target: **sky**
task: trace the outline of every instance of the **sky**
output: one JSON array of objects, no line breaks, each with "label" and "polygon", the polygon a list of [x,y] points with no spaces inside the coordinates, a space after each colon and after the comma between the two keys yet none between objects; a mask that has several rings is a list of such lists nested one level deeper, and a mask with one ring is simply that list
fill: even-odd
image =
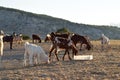
[{"label": "sky", "polygon": [[60,18],[74,22],[79,23],[95,25],[118,25],[116,26],[120,25],[120,0],[0,0],[0,6],[5,7],[17,9],[22,10],[29,12],[40,14],[43,14],[55,17]]}]

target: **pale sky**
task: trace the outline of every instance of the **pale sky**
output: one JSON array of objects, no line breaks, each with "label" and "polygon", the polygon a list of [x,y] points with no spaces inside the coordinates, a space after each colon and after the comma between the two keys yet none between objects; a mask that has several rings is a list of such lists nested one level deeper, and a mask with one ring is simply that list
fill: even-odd
[{"label": "pale sky", "polygon": [[17,9],[23,10],[29,12],[40,14],[45,14],[51,16],[68,20],[74,22],[87,24],[100,25],[120,25],[120,0],[0,0],[0,6],[12,8]]}]

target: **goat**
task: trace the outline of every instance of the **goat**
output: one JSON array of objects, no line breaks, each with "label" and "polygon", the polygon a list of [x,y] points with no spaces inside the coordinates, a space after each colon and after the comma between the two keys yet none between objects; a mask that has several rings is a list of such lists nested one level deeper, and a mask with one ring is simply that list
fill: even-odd
[{"label": "goat", "polygon": [[39,43],[41,43],[41,39],[38,35],[34,34],[32,34],[32,40],[34,44],[34,40],[39,41]]},{"label": "goat", "polygon": [[107,45],[107,48],[109,46],[110,42],[109,38],[107,37],[103,34],[102,34],[100,39],[101,41],[101,49],[104,50],[104,46]]},{"label": "goat", "polygon": [[17,35],[14,35],[13,40],[15,42],[21,44],[23,41],[22,34],[21,33]]},{"label": "goat", "polygon": [[1,30],[0,37],[0,63],[3,61],[1,59],[3,55],[3,46],[4,48],[3,39],[3,35],[4,35]]},{"label": "goat", "polygon": [[49,54],[49,58],[51,58],[51,54],[54,49],[55,51],[55,53],[53,54],[55,54],[58,61],[59,61],[59,59],[57,55],[59,48],[62,49],[66,50],[65,51],[64,55],[63,56],[63,61],[66,54],[67,52],[68,54],[69,60],[71,60],[71,58],[69,54],[69,49],[72,49],[73,51],[73,52],[77,53],[77,49],[74,44],[73,44],[71,39],[69,35],[68,39],[64,38],[58,37],[55,36],[53,32],[51,35],[51,40],[53,44]]},{"label": "goat", "polygon": [[49,59],[47,55],[46,56],[44,49],[43,51],[42,47],[34,44],[30,44],[29,42],[25,42],[25,47],[24,60],[24,64],[26,67],[27,57],[28,55],[29,59],[29,63],[32,67],[33,65],[33,58],[35,63],[35,64],[39,64],[41,60],[42,61],[49,63]]}]

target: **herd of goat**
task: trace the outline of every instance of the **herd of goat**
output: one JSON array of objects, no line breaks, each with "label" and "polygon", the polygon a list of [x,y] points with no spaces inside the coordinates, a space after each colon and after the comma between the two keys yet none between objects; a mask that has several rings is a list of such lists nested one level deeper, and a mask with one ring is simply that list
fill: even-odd
[{"label": "herd of goat", "polygon": [[[27,64],[27,57],[29,61],[29,65],[34,65],[34,63],[37,64],[41,62],[42,61],[49,63],[51,59],[51,55],[53,50],[57,60],[59,61],[59,59],[57,55],[60,49],[64,49],[65,51],[65,52],[62,59],[64,60],[65,55],[68,54],[68,58],[71,60],[72,59],[70,56],[69,50],[73,51],[72,52],[72,58],[75,55],[77,55],[78,51],[77,46],[76,48],[77,43],[80,43],[80,51],[84,45],[84,47],[85,49],[90,50],[92,49],[93,45],[92,45],[88,36],[84,36],[77,34],[74,33],[64,34],[52,32],[51,33],[46,35],[45,42],[50,41],[51,41],[52,45],[50,49],[49,56],[47,56],[47,55],[43,49],[42,48],[42,47],[35,44],[34,43],[36,41],[38,41],[40,43],[42,42],[40,37],[38,35],[34,34],[32,36],[32,41],[33,43],[25,42],[24,47],[25,47],[24,60],[24,66],[28,65]],[[12,49],[13,40],[14,41],[20,41],[21,43],[22,39],[22,34],[16,35],[14,32],[13,35],[8,35],[4,36],[4,32],[2,31],[1,30],[0,37],[0,61],[1,63],[1,58],[3,54],[3,46],[4,46],[3,42],[9,42],[10,44],[10,49]],[[102,34],[100,39],[101,41],[102,47],[101,45],[102,49],[104,48],[104,44],[110,45],[109,44],[109,38],[107,37],[103,34]]]}]

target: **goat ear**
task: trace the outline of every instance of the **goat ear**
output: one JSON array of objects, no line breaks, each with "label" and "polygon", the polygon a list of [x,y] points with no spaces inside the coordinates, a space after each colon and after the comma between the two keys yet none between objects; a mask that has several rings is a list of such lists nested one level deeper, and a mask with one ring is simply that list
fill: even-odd
[{"label": "goat ear", "polygon": [[54,32],[50,33],[55,36],[55,33]]}]

